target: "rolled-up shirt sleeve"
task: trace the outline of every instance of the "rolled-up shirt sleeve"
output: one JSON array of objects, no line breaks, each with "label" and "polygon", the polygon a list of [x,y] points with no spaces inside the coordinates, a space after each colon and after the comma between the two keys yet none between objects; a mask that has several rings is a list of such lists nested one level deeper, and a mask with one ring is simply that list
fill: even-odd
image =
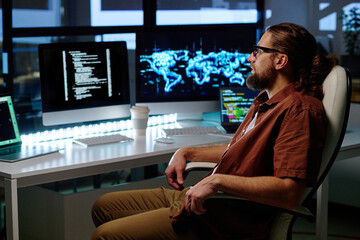
[{"label": "rolled-up shirt sleeve", "polygon": [[317,177],[323,146],[323,140],[325,137],[325,130],[326,122],[324,122],[324,116],[322,116],[322,112],[318,112],[307,109],[302,109],[304,110],[291,112],[283,122],[274,146],[274,158],[273,163],[274,171],[274,175],[278,177],[287,177],[307,180],[307,185],[313,185],[313,184]]}]

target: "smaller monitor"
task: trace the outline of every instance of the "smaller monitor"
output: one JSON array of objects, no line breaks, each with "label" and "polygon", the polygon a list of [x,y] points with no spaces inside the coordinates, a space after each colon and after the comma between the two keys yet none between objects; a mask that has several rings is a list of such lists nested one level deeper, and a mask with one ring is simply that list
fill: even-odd
[{"label": "smaller monitor", "polygon": [[255,91],[251,90],[246,87],[228,87],[224,88],[221,88],[220,91],[221,115],[220,113],[221,121],[221,125],[227,132],[232,133],[236,131],[238,127],[243,121],[254,99],[259,93],[259,91]]},{"label": "smaller monitor", "polygon": [[128,75],[128,59],[126,42],[83,42],[65,43],[45,44],[39,45],[40,77],[41,83],[43,122],[45,126],[66,124],[122,118],[130,116],[129,76]]}]

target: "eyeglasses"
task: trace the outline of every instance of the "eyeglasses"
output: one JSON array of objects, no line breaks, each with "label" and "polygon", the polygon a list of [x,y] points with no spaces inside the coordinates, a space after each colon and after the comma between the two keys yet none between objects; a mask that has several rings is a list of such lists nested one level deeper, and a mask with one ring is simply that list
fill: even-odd
[{"label": "eyeglasses", "polygon": [[254,45],[253,48],[254,49],[252,53],[255,58],[257,56],[259,52],[280,52],[279,50],[265,47]]}]

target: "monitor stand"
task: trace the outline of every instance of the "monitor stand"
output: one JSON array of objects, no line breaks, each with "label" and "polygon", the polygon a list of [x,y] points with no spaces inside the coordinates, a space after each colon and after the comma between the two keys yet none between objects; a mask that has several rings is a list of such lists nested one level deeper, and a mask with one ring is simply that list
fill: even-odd
[{"label": "monitor stand", "polygon": [[191,120],[202,121],[203,119],[203,113],[201,112],[190,112],[188,113],[177,113],[177,121],[182,121]]},{"label": "monitor stand", "polygon": [[182,127],[201,127],[216,126],[220,126],[220,114],[217,110],[216,112],[202,113],[185,113],[187,114],[181,113],[180,115],[180,119],[179,117],[179,113],[177,113],[177,123]]}]

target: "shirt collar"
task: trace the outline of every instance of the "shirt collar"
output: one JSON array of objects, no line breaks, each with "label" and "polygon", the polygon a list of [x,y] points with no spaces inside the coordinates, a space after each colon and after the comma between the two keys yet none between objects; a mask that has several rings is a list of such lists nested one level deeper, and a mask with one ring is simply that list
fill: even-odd
[{"label": "shirt collar", "polygon": [[254,99],[254,104],[257,106],[261,105],[259,106],[266,108],[266,109],[270,107],[272,105],[276,105],[276,104],[295,92],[296,92],[296,90],[293,84],[288,84],[288,85],[275,94],[272,98],[269,99],[266,91],[264,90],[260,92],[258,96]]}]

